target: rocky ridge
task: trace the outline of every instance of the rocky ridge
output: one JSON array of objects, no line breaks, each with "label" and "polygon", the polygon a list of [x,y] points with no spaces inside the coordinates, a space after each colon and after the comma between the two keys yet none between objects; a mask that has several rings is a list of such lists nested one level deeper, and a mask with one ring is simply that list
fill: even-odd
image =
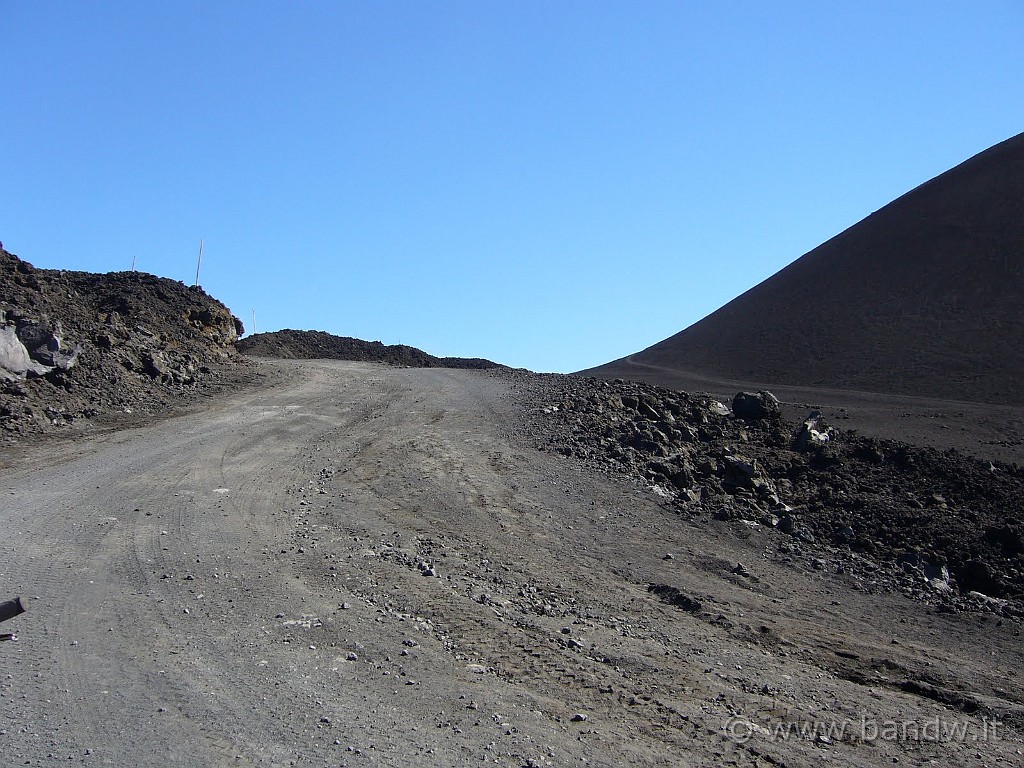
[{"label": "rocky ridge", "polygon": [[489,360],[478,358],[438,357],[407,345],[385,345],[379,341],[365,341],[349,337],[343,337],[321,331],[284,330],[250,335],[239,341],[237,347],[244,354],[259,357],[290,359],[335,359],[368,362],[380,362],[396,366],[483,369],[504,367]]},{"label": "rocky ridge", "polygon": [[241,360],[233,344],[244,328],[225,306],[196,287],[141,272],[98,274],[73,271],[39,269],[0,248],[0,430],[8,441],[26,434],[51,431],[98,417],[163,410],[212,384],[236,378]]},{"label": "rocky ridge", "polygon": [[674,391],[642,383],[516,372],[516,390],[532,407],[533,418],[527,428],[541,448],[630,477],[650,487],[683,515],[733,527],[741,535],[752,527],[772,528],[779,534],[774,558],[847,577],[856,590],[898,590],[942,610],[980,609],[1004,615],[1024,615],[1024,527],[1021,522],[1024,472],[1018,465],[982,461],[956,453],[867,437],[834,428],[813,412],[802,424],[784,421],[777,400],[769,392],[739,393],[729,405],[707,395]]}]

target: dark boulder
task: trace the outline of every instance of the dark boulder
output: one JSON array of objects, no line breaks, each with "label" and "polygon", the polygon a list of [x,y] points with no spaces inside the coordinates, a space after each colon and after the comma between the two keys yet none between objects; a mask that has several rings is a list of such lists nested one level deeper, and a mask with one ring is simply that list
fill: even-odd
[{"label": "dark boulder", "polygon": [[780,419],[782,415],[781,403],[770,391],[763,390],[756,393],[744,392],[737,393],[733,399],[732,410],[736,417],[751,421]]},{"label": "dark boulder", "polygon": [[728,455],[723,458],[724,475],[723,480],[726,485],[732,487],[753,488],[756,480],[760,475],[756,462],[737,456]]},{"label": "dark boulder", "polygon": [[993,574],[991,569],[985,561],[979,560],[969,560],[956,570],[955,576],[961,592],[967,592],[976,591],[992,597],[1001,597],[1004,593],[1005,589],[998,577]]}]

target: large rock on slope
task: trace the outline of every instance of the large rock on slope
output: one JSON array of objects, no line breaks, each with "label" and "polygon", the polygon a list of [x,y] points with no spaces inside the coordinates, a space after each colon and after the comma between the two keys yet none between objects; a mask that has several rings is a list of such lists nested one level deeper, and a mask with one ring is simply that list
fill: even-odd
[{"label": "large rock on slope", "polygon": [[0,325],[0,379],[18,379],[25,378],[30,374],[41,375],[49,371],[46,367],[32,360],[27,349],[17,334],[15,326],[11,325]]}]

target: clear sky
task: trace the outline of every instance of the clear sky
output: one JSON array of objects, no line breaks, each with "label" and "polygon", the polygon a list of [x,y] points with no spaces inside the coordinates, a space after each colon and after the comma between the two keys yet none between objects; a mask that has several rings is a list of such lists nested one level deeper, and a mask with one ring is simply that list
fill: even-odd
[{"label": "clear sky", "polygon": [[1024,130],[1024,4],[1018,0],[831,2],[564,0],[350,2],[0,0],[0,237],[6,248],[40,267],[112,271],[131,267],[192,283],[201,238],[206,242],[201,285],[259,331],[300,328],[417,346],[435,354],[485,357],[534,370],[573,371],[634,352],[679,331],[894,198],[989,146]]}]

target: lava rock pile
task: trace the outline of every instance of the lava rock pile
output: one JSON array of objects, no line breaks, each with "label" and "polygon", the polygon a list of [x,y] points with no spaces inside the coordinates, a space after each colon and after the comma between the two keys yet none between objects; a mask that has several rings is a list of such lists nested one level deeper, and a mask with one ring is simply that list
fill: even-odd
[{"label": "lava rock pile", "polygon": [[166,409],[182,397],[231,377],[242,362],[233,345],[244,327],[225,306],[197,287],[139,272],[101,274],[39,269],[0,248],[0,433],[8,440],[27,434],[50,431],[105,414],[154,413]]},{"label": "lava rock pile", "polygon": [[981,461],[960,454],[862,436],[832,428],[815,412],[799,425],[783,420],[777,399],[768,392],[737,394],[730,405],[709,396],[670,390],[648,384],[557,375],[516,374],[515,389],[532,406],[533,418],[529,426],[539,446],[643,481],[687,515],[771,528],[783,535],[778,548],[783,559],[802,556],[815,567],[857,573],[865,589],[896,587],[928,602],[955,608],[967,602],[1009,615],[1019,611],[1024,592],[1024,471],[1019,466]]}]

